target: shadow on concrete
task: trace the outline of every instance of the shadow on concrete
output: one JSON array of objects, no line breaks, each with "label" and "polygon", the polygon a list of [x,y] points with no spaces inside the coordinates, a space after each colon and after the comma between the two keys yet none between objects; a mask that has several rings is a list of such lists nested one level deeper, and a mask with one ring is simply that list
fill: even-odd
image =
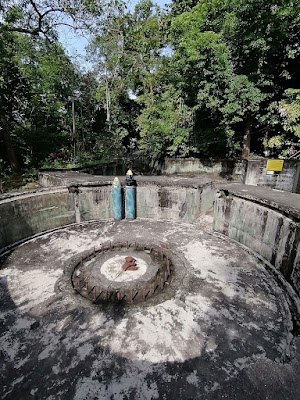
[{"label": "shadow on concrete", "polygon": [[[267,333],[273,329],[265,326],[263,318],[255,328],[250,324],[258,319],[259,306],[253,307],[241,296],[230,297],[218,291],[217,283],[206,281],[192,274],[186,285],[186,293],[175,300],[185,305],[186,296],[201,293],[211,300],[210,308],[207,312],[211,319],[202,330],[204,334],[204,344],[196,342],[190,344],[198,355],[180,362],[152,362],[139,358],[138,353],[125,357],[112,350],[112,343],[105,341],[101,329],[110,329],[112,342],[116,325],[121,323],[124,334],[120,345],[125,347],[130,340],[133,330],[140,330],[139,325],[129,326],[126,307],[112,304],[100,309],[106,316],[94,312],[96,306],[88,307],[84,306],[68,307],[63,301],[63,294],[56,295],[42,303],[43,311],[40,315],[22,311],[27,304],[25,301],[16,305],[10,294],[8,278],[4,275],[0,281],[0,399],[55,399],[64,400],[103,399],[107,400],[132,399],[192,399],[215,400],[224,399],[251,400],[256,399],[295,400],[300,392],[300,383],[298,378],[300,371],[299,362],[286,360],[274,361],[281,356],[281,350],[276,347],[281,340],[282,332],[278,332],[278,337],[270,341]],[[246,288],[251,278],[241,269],[239,276],[239,284],[242,290]],[[271,310],[266,309],[266,313],[270,312],[268,320],[272,317]],[[187,327],[187,337],[194,337],[190,333]],[[177,333],[175,329],[173,335],[175,340]],[[195,322],[201,325],[201,319]],[[138,349],[143,356],[143,349]],[[38,260],[38,252],[34,257]]]},{"label": "shadow on concrete", "polygon": [[[246,400],[285,399],[295,399],[295,393],[299,393],[300,386],[296,372],[289,365],[279,364],[274,361],[274,350],[271,343],[265,354],[251,360],[240,360],[240,366],[236,361],[239,355],[233,348],[235,344],[230,337],[230,332],[239,330],[238,343],[244,338],[244,353],[251,355],[260,353],[259,347],[261,340],[256,343],[253,337],[247,339],[248,328],[240,326],[242,321],[231,321],[229,325],[221,324],[215,319],[206,333],[207,340],[198,357],[179,362],[153,363],[146,361],[126,358],[113,352],[101,343],[101,332],[94,331],[92,337],[86,340],[83,327],[90,321],[89,313],[81,308],[62,311],[59,316],[52,312],[58,299],[49,304],[49,314],[35,319],[16,310],[16,306],[10,296],[6,277],[0,279],[1,289],[1,312],[5,314],[5,323],[0,325],[0,335],[5,337],[5,332],[20,323],[19,318],[33,320],[11,337],[19,344],[19,352],[11,359],[12,349],[1,346],[1,383],[3,399],[42,399],[57,398],[61,400],[78,399],[153,399],[157,398],[172,399],[242,399]],[[244,302],[223,296],[212,303],[212,307],[221,313],[223,308],[230,301],[231,307],[244,311],[243,321],[252,321],[257,311]],[[111,305],[104,310],[108,318],[103,324],[117,323],[124,318],[126,311],[124,307]],[[208,343],[217,342],[217,351],[210,351]],[[21,366],[20,358],[30,354],[29,359]],[[68,321],[58,330],[59,321]],[[128,329],[128,337],[132,333]]]},{"label": "shadow on concrete", "polygon": [[[21,241],[32,236],[36,233],[33,228],[30,224],[26,219],[22,217],[18,211],[18,207],[15,205],[11,216],[10,214],[6,215],[7,219],[2,218],[0,229],[1,242],[0,243],[0,269],[1,267],[1,252],[5,251],[10,246],[15,244],[19,241]],[[17,218],[15,218],[15,213],[17,213]],[[3,214],[0,215],[3,217]],[[11,207],[13,206],[9,204]]]},{"label": "shadow on concrete", "polygon": [[228,160],[221,160],[222,170],[221,168],[220,176],[228,180],[233,180],[233,176],[236,165],[236,160],[230,159],[226,159]]}]

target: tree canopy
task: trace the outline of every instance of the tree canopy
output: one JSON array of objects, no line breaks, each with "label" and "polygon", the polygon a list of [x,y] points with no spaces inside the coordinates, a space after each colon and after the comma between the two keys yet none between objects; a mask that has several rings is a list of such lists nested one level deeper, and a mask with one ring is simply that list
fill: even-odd
[{"label": "tree canopy", "polygon": [[[173,0],[169,8],[163,10],[150,0],[140,0],[132,10],[122,1],[73,0],[69,1],[4,0],[0,5],[0,171],[3,176],[10,173],[20,174],[29,169],[44,166],[78,165],[110,160],[116,157],[146,157],[150,159],[168,156],[185,157],[191,155],[199,157],[247,157],[251,154],[262,155],[267,151],[276,156],[290,154],[299,148],[300,126],[300,96],[299,77],[300,45],[300,13],[299,0],[217,0],[183,1]],[[88,32],[90,43],[88,47],[89,60],[94,67],[86,73],[77,62],[69,57],[64,46],[59,40],[59,31],[64,24],[75,30]]]}]

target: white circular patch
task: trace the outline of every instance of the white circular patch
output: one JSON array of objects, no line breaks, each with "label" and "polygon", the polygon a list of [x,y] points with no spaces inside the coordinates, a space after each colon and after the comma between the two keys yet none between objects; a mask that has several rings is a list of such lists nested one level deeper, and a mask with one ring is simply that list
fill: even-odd
[{"label": "white circular patch", "polygon": [[143,259],[139,258],[135,258],[138,269],[134,271],[129,270],[125,271],[121,268],[125,262],[125,257],[118,255],[111,258],[102,264],[100,271],[108,280],[119,282],[126,282],[135,280],[139,278],[146,273],[147,269],[147,263]]}]

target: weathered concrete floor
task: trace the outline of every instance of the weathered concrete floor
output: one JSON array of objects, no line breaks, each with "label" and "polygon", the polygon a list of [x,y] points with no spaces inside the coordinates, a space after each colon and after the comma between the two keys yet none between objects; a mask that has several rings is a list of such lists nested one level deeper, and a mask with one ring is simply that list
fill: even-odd
[{"label": "weathered concrete floor", "polygon": [[[299,399],[299,356],[297,350],[297,339],[293,338],[291,317],[284,294],[258,260],[237,245],[200,231],[195,226],[161,221],[138,220],[120,222],[106,221],[72,226],[46,234],[20,245],[5,261],[0,273],[1,290],[0,295],[0,399],[223,399]],[[186,272],[181,282],[174,284],[174,296],[132,307],[104,307],[92,305],[71,291],[62,292],[58,289],[64,266],[73,255],[110,240],[116,241],[122,238],[157,243],[166,242],[181,259]]]}]

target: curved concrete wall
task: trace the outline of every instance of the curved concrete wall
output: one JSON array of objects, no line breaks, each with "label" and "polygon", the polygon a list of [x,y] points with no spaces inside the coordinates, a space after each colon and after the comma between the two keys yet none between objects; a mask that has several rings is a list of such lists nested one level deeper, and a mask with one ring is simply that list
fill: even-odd
[{"label": "curved concrete wall", "polygon": [[[10,245],[39,233],[72,223],[109,218],[113,218],[112,207],[111,186],[110,182],[87,184],[74,182],[68,187],[63,187],[44,189],[23,193],[4,195],[0,197],[0,253]],[[151,182],[140,182],[137,188],[137,218],[144,218],[163,219],[193,223],[197,221],[203,213],[212,208],[215,191],[213,183],[206,184],[200,187],[182,186],[166,186],[156,185]]]},{"label": "curved concrete wall", "polygon": [[[215,191],[213,185],[207,185],[201,188],[186,187],[160,186],[151,184],[147,185],[138,185],[136,194],[137,214],[137,218],[144,218],[163,219],[193,223],[204,213],[212,207]],[[113,217],[112,210],[111,185],[95,186],[78,186],[76,195],[78,200],[80,220],[78,218],[76,222]]]},{"label": "curved concrete wall", "polygon": [[[300,212],[296,209],[290,208],[287,204],[272,202],[254,195],[249,196],[245,193],[248,190],[241,191],[231,190],[227,188],[224,190],[220,190],[214,205],[214,230],[228,236],[246,246],[257,253],[270,263],[283,274],[287,281],[291,283],[295,290],[300,294]],[[295,202],[300,202],[299,195],[289,195],[295,197]]]},{"label": "curved concrete wall", "polygon": [[[215,192],[215,185],[210,180],[197,178],[187,179],[186,178],[155,176],[137,176],[137,217],[144,218],[164,219],[194,223],[203,213],[212,208]],[[41,173],[39,178],[41,185],[46,187],[57,186],[67,186],[76,193],[78,206],[77,220],[87,221],[93,219],[98,219],[112,217],[111,188],[111,183],[115,177],[106,177],[75,172],[70,171],[66,173],[49,171]],[[121,182],[124,181],[124,177],[120,177]]]},{"label": "curved concrete wall", "polygon": [[55,189],[35,191],[35,192],[20,193],[0,196],[0,250],[14,243],[36,234],[75,222],[74,199],[74,195],[68,192],[67,188],[59,188]]},{"label": "curved concrete wall", "polygon": [[[226,235],[253,250],[278,269],[300,294],[300,204],[298,209],[288,206],[292,195],[299,203],[299,195],[289,194],[285,199],[281,193],[281,202],[273,202],[274,192],[269,191],[272,195],[268,201],[268,194],[265,190],[262,197],[253,195],[254,190],[258,191],[263,189],[251,188],[252,195],[246,194],[248,186],[242,186],[240,191],[236,190],[237,186],[231,190],[228,186],[219,192],[219,196],[215,199],[214,214],[214,230]],[[45,189],[29,192],[4,195],[0,196],[0,253],[13,244],[39,233],[73,223],[99,219],[112,218],[111,182],[94,182],[94,184],[74,183],[67,188],[63,187]],[[190,182],[183,185],[163,185],[150,182],[139,182],[137,190],[137,217],[143,218],[162,219],[192,223],[202,220],[200,216],[212,207],[215,191],[213,183],[195,186]]]}]

